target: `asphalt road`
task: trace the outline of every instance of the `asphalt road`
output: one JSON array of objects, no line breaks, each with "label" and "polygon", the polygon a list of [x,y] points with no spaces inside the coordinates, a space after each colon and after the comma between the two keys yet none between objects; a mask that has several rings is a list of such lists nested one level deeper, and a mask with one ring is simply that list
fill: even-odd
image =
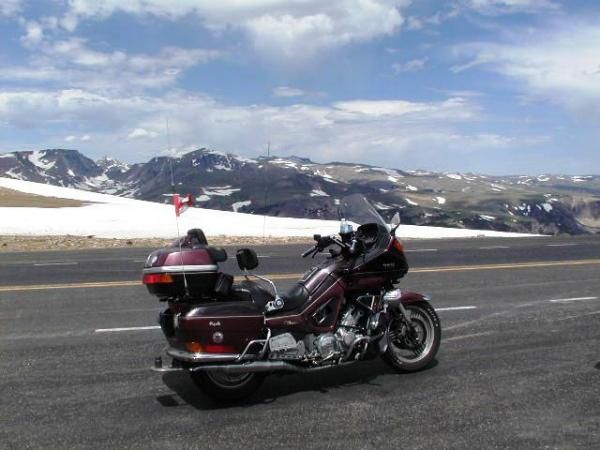
[{"label": "asphalt road", "polygon": [[[146,250],[123,250],[2,254],[0,266],[0,448],[520,448],[597,448],[600,436],[600,238],[555,239],[412,241],[406,243],[412,269],[402,286],[429,293],[443,323],[443,339],[436,365],[417,374],[398,375],[378,360],[316,374],[271,376],[257,395],[242,405],[223,407],[202,396],[184,373],[158,375],[147,369],[164,345],[161,333],[155,329],[120,331],[114,329],[154,326],[162,305],[137,284]],[[261,273],[285,275],[279,281],[283,289],[293,281],[284,274],[300,273],[311,264],[297,256],[304,247],[260,247]],[[234,271],[233,261],[227,261],[226,270]]]}]

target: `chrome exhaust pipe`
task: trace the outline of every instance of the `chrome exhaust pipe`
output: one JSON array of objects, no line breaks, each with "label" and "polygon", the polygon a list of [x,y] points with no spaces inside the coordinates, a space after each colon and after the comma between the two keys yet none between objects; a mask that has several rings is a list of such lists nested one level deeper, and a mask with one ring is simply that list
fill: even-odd
[{"label": "chrome exhaust pipe", "polygon": [[229,374],[280,371],[288,371],[299,372],[304,370],[304,368],[282,361],[257,361],[243,364],[229,364],[207,365],[196,366],[188,370],[195,372],[198,371],[221,371]]},{"label": "chrome exhaust pipe", "polygon": [[241,364],[204,365],[194,367],[189,369],[191,372],[202,371],[221,371],[230,374],[235,374],[261,372],[281,372],[283,371],[299,373],[310,372],[346,366],[354,362],[333,363],[324,366],[308,367],[303,367],[283,361],[258,361],[249,363]]}]

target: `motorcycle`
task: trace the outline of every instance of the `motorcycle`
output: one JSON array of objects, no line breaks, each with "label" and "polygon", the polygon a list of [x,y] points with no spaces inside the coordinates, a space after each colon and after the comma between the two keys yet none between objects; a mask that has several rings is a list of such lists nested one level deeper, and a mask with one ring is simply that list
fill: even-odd
[{"label": "motorcycle", "polygon": [[149,256],[144,267],[143,282],[151,293],[169,305],[159,316],[159,322],[168,343],[166,354],[173,359],[170,365],[164,365],[162,356],[156,358],[153,370],[160,372],[180,370],[188,371],[194,383],[208,395],[218,400],[239,401],[255,392],[268,374],[277,372],[302,373],[328,369],[379,357],[399,372],[414,372],[427,367],[435,357],[441,342],[441,323],[427,296],[394,287],[409,270],[403,246],[395,234],[400,222],[397,212],[390,228],[372,205],[361,195],[353,195],[340,201],[341,224],[339,236],[314,236],[315,245],[301,255],[306,258],[328,250],[329,256],[313,267],[282,296],[273,281],[252,272],[259,265],[255,251],[245,248],[237,251],[236,258],[245,279],[234,284],[234,277],[219,271],[218,264],[228,259],[225,249],[209,246],[202,230],[195,229],[169,247],[154,251]]}]

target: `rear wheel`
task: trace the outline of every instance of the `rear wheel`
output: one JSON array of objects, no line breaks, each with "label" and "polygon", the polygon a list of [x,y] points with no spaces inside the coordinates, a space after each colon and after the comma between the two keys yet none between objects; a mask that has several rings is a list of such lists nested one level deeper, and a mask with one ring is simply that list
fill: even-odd
[{"label": "rear wheel", "polygon": [[382,358],[391,366],[399,372],[413,372],[424,368],[434,359],[440,346],[441,336],[441,327],[439,319],[433,307],[427,301],[423,301],[405,306],[411,326],[407,326],[406,321],[400,316],[393,318],[388,327],[388,347]]},{"label": "rear wheel", "polygon": [[190,373],[193,381],[204,393],[216,400],[229,402],[242,400],[248,397],[258,390],[265,378],[265,374],[255,373],[230,374],[220,371],[196,371]]}]

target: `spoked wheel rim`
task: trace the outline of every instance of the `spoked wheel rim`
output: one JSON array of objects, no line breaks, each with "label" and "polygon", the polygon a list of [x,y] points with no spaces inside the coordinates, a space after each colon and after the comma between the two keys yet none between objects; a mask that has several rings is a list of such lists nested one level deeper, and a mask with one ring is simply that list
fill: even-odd
[{"label": "spoked wheel rim", "polygon": [[220,371],[207,371],[206,374],[207,376],[214,384],[223,389],[238,389],[242,387],[251,381],[253,377],[253,373],[230,374]]},{"label": "spoked wheel rim", "polygon": [[394,357],[401,362],[408,363],[416,363],[426,358],[433,348],[435,337],[435,327],[432,317],[420,308],[410,306],[406,308],[408,315],[408,319],[413,327],[414,331],[410,331],[402,318],[395,318],[390,324],[388,329],[389,345]]}]

